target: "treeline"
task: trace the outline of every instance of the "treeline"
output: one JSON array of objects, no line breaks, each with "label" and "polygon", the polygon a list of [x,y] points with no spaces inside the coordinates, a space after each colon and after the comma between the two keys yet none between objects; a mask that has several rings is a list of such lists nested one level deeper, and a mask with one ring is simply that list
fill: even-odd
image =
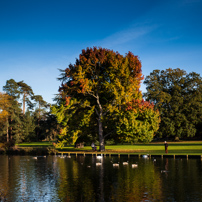
[{"label": "treeline", "polygon": [[0,93],[0,142],[9,142],[10,144],[19,143],[24,141],[28,142],[32,141],[51,140],[55,139],[58,132],[58,125],[54,115],[50,114],[50,104],[43,100],[43,97],[40,95],[35,95],[31,87],[22,81],[17,82],[12,79],[8,80],[3,88],[4,93]]},{"label": "treeline", "polygon": [[191,139],[196,138],[201,139],[202,117],[202,79],[199,74],[192,72],[188,74],[183,70],[179,69],[154,70],[150,75],[145,78],[144,83],[146,86],[147,92],[143,94],[140,90],[140,84],[143,79],[141,62],[137,56],[130,52],[124,56],[114,51],[99,47],[84,49],[76,60],[74,64],[70,64],[67,68],[61,71],[61,84],[57,103],[52,109],[61,127],[58,141],[62,144],[78,141],[99,141],[100,150],[104,152],[106,140],[111,140],[115,142],[128,142],[132,143],[139,142],[149,142],[153,139],[163,138],[177,140],[186,138]]},{"label": "treeline", "polygon": [[[107,134],[106,140],[125,141],[130,142],[143,141],[162,138],[168,138],[173,140],[186,139],[202,139],[202,79],[200,75],[194,72],[187,73],[183,70],[179,69],[154,70],[145,78],[144,82],[147,92],[143,93],[143,97],[146,101],[140,99],[141,95],[138,94],[139,99],[131,101],[123,105],[114,104],[113,97],[116,97],[116,100],[120,100],[120,93],[123,95],[121,99],[125,98],[129,93],[125,91],[128,84],[123,78],[124,71],[120,71],[120,75],[116,72],[115,82],[119,76],[120,81],[117,86],[124,91],[113,91],[112,79],[106,87],[99,88],[100,92],[99,102],[95,102],[96,94],[91,97],[93,91],[88,79],[82,80],[82,86],[75,79],[79,74],[75,71],[76,65],[70,67],[63,76],[67,83],[62,84],[59,97],[56,104],[52,106],[44,100],[41,95],[35,95],[31,87],[22,81],[17,82],[12,79],[8,80],[3,88],[4,93],[0,93],[0,142],[8,142],[17,143],[31,141],[54,140],[58,139],[66,143],[70,140],[79,138],[83,141],[89,142],[98,140],[98,131],[96,127],[98,118],[103,127],[102,132]],[[100,116],[96,108],[96,104],[103,104],[102,111],[110,99],[112,100],[106,109],[106,120],[104,120],[104,112]],[[92,85],[96,84],[96,75],[90,75],[90,78],[94,78]],[[125,82],[124,87],[120,87],[121,81]],[[101,69],[104,73],[106,77],[105,69]],[[97,68],[101,68],[97,62]],[[90,97],[86,97],[87,93],[89,93]],[[107,95],[105,89],[109,90]],[[81,71],[79,64],[78,66],[79,71]],[[97,85],[102,85],[98,81]],[[98,91],[96,86],[95,93]],[[138,88],[135,92],[139,93]],[[99,115],[96,119],[96,113]],[[93,109],[96,110],[94,115]],[[133,91],[133,88],[128,89]],[[114,133],[110,131],[117,131]]]}]

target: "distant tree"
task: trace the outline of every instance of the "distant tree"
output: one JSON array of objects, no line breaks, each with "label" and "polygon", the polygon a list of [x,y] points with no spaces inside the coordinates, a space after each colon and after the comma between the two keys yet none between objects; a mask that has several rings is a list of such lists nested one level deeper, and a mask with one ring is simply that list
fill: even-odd
[{"label": "distant tree", "polygon": [[141,92],[139,91],[140,83],[143,78],[141,68],[141,63],[136,55],[135,56],[130,52],[123,56],[118,53],[111,50],[96,47],[94,48],[88,48],[82,52],[74,65],[70,64],[63,72],[60,79],[62,82],[61,86],[59,90],[58,104],[52,107],[52,111],[56,116],[58,121],[61,125],[62,129],[59,138],[63,141],[71,141],[74,143],[78,137],[89,134],[93,137],[99,137],[100,151],[105,151],[105,145],[104,141],[107,136],[117,134],[117,128],[120,131],[121,126],[117,125],[121,114],[125,112],[124,106],[132,100],[141,100],[142,98]]},{"label": "distant tree", "polygon": [[43,108],[47,108],[48,104],[46,101],[44,101],[43,97],[40,95],[34,95],[33,97],[32,95],[32,100],[34,100],[35,101],[37,106],[35,106],[39,109],[39,113],[40,113],[42,109],[43,112]]},{"label": "distant tree", "polygon": [[[9,140],[13,140],[17,142],[25,141],[38,140],[39,135],[41,140],[42,135],[38,134],[43,130],[41,123],[41,120],[45,120],[48,112],[46,110],[48,106],[47,104],[40,95],[34,95],[31,87],[22,81],[18,82],[12,79],[7,80],[6,84],[3,89],[10,97],[11,106],[9,108],[8,124],[7,133]],[[22,111],[21,106],[23,106]],[[5,133],[5,129],[3,133],[1,134]],[[27,104],[27,107],[24,105]],[[21,103],[22,100],[22,105]]]},{"label": "distant tree", "polygon": [[33,107],[33,103],[31,101],[31,97],[35,95],[34,94],[32,88],[25,83],[23,82],[25,81],[19,81],[21,82],[17,82],[18,88],[20,93],[23,97],[23,114],[25,114],[25,104],[26,102],[28,106],[31,110]]},{"label": "distant tree", "polygon": [[20,104],[19,100],[21,95],[22,95],[22,110],[24,115],[26,110],[25,106],[25,103],[27,103],[28,108],[32,109],[33,107],[33,103],[31,101],[32,96],[34,96],[34,94],[32,90],[32,88],[22,81],[18,82],[17,82],[13,79],[11,79],[6,81],[6,85],[4,86],[3,87],[3,91],[7,92],[6,93],[14,98]]},{"label": "distant tree", "polygon": [[161,116],[161,122],[160,127],[157,134],[161,137],[175,137],[176,139],[186,137],[191,137],[195,136],[196,132],[196,127],[199,122],[202,115],[202,79],[199,74],[194,72],[187,74],[185,71],[178,68],[174,69],[169,68],[165,70],[155,70],[147,76],[144,82],[146,85],[147,92],[143,96],[148,100],[153,101],[156,107],[159,111]]},{"label": "distant tree", "polygon": [[40,95],[35,95],[31,97],[33,98],[32,99],[35,103],[34,102],[35,109],[34,114],[36,125],[35,131],[36,133],[36,140],[38,140],[42,138],[42,135],[39,133],[42,133],[43,129],[43,124],[41,124],[41,122],[43,123],[43,120],[46,119],[47,111],[46,111],[49,105],[48,104],[46,101],[44,101],[43,97]]},{"label": "distant tree", "polygon": [[56,119],[56,116],[51,114],[49,113],[51,112],[47,112],[46,114],[46,118],[41,120],[40,121],[41,131],[41,135],[40,137],[49,141],[52,140],[56,140],[60,130],[60,127]]},{"label": "distant tree", "polygon": [[3,91],[7,93],[9,95],[16,99],[17,99],[21,96],[20,95],[19,87],[17,83],[14,79],[11,79],[6,81],[6,85],[4,86],[3,87]]}]

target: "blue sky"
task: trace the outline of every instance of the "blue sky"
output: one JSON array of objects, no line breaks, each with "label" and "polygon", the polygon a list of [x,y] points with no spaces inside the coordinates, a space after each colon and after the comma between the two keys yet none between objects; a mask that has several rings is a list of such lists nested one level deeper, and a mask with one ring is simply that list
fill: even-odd
[{"label": "blue sky", "polygon": [[[0,0],[0,92],[8,79],[12,78],[18,81],[24,80],[25,83],[31,86],[35,94],[40,95],[49,103],[53,103],[54,94],[57,94],[60,83],[57,79],[60,74],[59,69],[65,69],[70,63],[74,63],[83,49],[94,46],[112,49],[124,55],[126,52],[130,51],[139,56],[142,63],[142,71],[144,76],[149,75],[154,69],[179,68],[184,69],[188,73],[193,71],[202,75],[202,16],[201,12],[202,6],[202,0],[143,0],[139,1],[133,0],[104,0],[100,1],[94,0],[29,0]],[[145,87],[143,83],[141,88],[144,93]]]}]

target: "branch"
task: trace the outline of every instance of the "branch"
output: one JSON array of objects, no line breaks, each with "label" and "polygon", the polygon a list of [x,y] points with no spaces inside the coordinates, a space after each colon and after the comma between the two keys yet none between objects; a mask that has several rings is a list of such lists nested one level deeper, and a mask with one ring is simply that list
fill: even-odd
[{"label": "branch", "polygon": [[92,91],[87,91],[87,93],[97,99],[99,98],[93,94]]},{"label": "branch", "polygon": [[96,114],[99,116],[98,110],[95,108]]},{"label": "branch", "polygon": [[[103,116],[105,116],[109,111],[109,109],[103,113]],[[115,104],[116,100],[113,100],[112,102],[112,106]]]},{"label": "branch", "polygon": [[104,138],[111,134],[112,133],[116,131],[117,130],[112,130],[112,131],[108,133],[105,135],[104,134]]}]

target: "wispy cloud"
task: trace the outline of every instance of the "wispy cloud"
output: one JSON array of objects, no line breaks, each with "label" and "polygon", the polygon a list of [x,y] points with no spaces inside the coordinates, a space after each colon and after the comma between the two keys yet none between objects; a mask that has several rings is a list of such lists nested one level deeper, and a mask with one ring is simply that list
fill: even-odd
[{"label": "wispy cloud", "polygon": [[111,48],[115,46],[127,43],[131,41],[137,40],[139,38],[151,32],[157,28],[157,26],[155,25],[136,25],[129,28],[128,29],[112,34],[114,35],[109,36],[98,43],[100,44],[104,47]]}]

